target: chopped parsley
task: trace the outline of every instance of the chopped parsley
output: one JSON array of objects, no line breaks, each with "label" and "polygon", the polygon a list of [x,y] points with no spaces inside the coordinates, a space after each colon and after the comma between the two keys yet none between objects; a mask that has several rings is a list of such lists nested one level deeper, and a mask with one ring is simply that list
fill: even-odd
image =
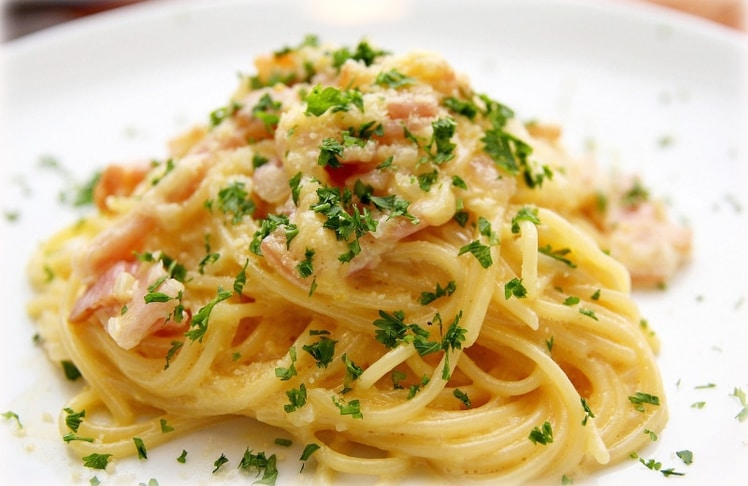
[{"label": "chopped parsley", "polygon": [[598,321],[599,320],[596,315],[594,311],[589,309],[583,308],[579,308],[579,313],[586,316],[591,318],[596,321]]},{"label": "chopped parsley", "polygon": [[362,94],[358,91],[354,90],[343,90],[330,86],[324,88],[320,85],[315,85],[307,95],[306,100],[307,105],[306,114],[319,117],[329,110],[333,113],[343,111],[349,111],[352,104],[363,113],[364,107]]},{"label": "chopped parsley", "polygon": [[393,385],[393,389],[401,389],[404,387],[399,383],[404,380],[407,376],[404,372],[397,370],[393,370],[391,377]]},{"label": "chopped parsley", "polygon": [[298,202],[301,188],[301,184],[302,172],[298,171],[289,181],[289,186],[291,190],[292,200],[295,206],[298,206]]},{"label": "chopped parsley", "polygon": [[320,149],[320,153],[318,157],[318,165],[325,167],[336,168],[340,168],[342,164],[339,158],[342,156],[345,148],[343,144],[332,138],[324,138],[319,148]]},{"label": "chopped parsley", "polygon": [[311,443],[306,445],[299,459],[299,460],[304,461],[308,460],[314,452],[315,452],[321,448],[322,447],[315,443]]},{"label": "chopped parsley", "polygon": [[415,144],[417,148],[426,152],[426,156],[421,161],[429,161],[438,166],[454,158],[454,150],[456,145],[450,141],[455,132],[456,122],[451,118],[448,117],[435,120],[432,124],[432,135],[430,140],[426,143],[422,145],[420,140],[404,126],[403,130],[405,138]]},{"label": "chopped parsley", "polygon": [[[456,122],[450,117],[435,120],[432,124],[433,133],[432,138],[427,148],[429,152],[429,157],[434,164],[440,165],[454,158],[454,150],[456,145],[450,141],[455,132]],[[431,152],[433,146],[436,151]]]},{"label": "chopped parsley", "polygon": [[505,297],[506,301],[513,296],[519,299],[527,297],[527,290],[522,283],[522,279],[516,277],[505,283],[504,289]]},{"label": "chopped parsley", "polygon": [[646,460],[638,456],[637,452],[633,452],[629,455],[632,459],[636,459],[643,465],[649,469],[654,471],[658,471],[666,477],[673,476],[684,476],[685,473],[675,471],[673,468],[662,469],[662,463],[654,459],[650,459]]},{"label": "chopped parsley", "polygon": [[305,405],[307,400],[307,391],[305,385],[302,383],[298,389],[293,389],[286,391],[286,394],[289,399],[289,404],[284,405],[284,412],[289,413],[294,412]]},{"label": "chopped parsley", "polygon": [[454,389],[453,392],[453,396],[456,398],[468,409],[472,407],[471,401],[468,395],[464,392],[459,389]]},{"label": "chopped parsley", "polygon": [[215,127],[222,123],[225,119],[229,118],[242,108],[241,104],[233,100],[228,106],[220,107],[212,111],[209,116],[210,120],[210,126]]},{"label": "chopped parsley", "polygon": [[93,453],[82,458],[84,462],[84,466],[95,469],[106,469],[110,458],[112,457],[112,454],[105,454]]},{"label": "chopped parsley", "polygon": [[83,376],[82,374],[73,362],[68,360],[62,360],[61,365],[66,378],[71,381],[75,381]]},{"label": "chopped parsley", "polygon": [[231,214],[231,224],[239,224],[245,216],[250,216],[254,213],[256,206],[253,200],[249,197],[249,193],[245,189],[245,184],[240,181],[235,181],[218,191],[217,204],[219,209],[225,214]]},{"label": "chopped parsley", "polygon": [[455,97],[448,97],[443,100],[444,106],[455,113],[466,117],[472,121],[477,115],[479,111],[478,107],[473,103],[469,101],[459,99]]},{"label": "chopped parsley", "polygon": [[201,260],[198,265],[198,270],[201,275],[204,274],[205,266],[211,264],[215,263],[220,257],[220,253],[215,252],[211,252],[210,239],[210,234],[205,234],[205,245],[206,254]]},{"label": "chopped parsley", "polygon": [[95,440],[91,437],[82,437],[73,432],[71,432],[62,436],[63,441],[67,443],[74,441],[91,442]]},{"label": "chopped parsley", "polygon": [[415,84],[416,80],[401,73],[393,69],[386,72],[380,72],[375,79],[375,84],[378,85],[391,88],[396,89],[410,85]]},{"label": "chopped parsley", "polygon": [[490,267],[493,263],[492,257],[490,251],[490,247],[482,244],[478,239],[462,247],[461,247],[458,253],[458,256],[467,253],[472,254],[484,269]]},{"label": "chopped parsley", "polygon": [[[321,187],[317,189],[318,202],[309,207],[314,211],[327,217],[322,227],[335,232],[337,240],[347,242],[348,251],[338,256],[338,260],[342,263],[350,262],[361,250],[358,239],[368,233],[376,231],[378,224],[366,206],[362,208],[353,202],[354,194],[347,187],[342,190],[335,187]],[[372,204],[379,210],[387,214],[388,219],[401,216],[408,218],[415,224],[419,221],[407,211],[410,203],[396,195],[380,196],[371,195],[372,189],[362,183],[357,183],[354,188],[355,194],[363,204]]]},{"label": "chopped parsley", "polygon": [[355,419],[363,419],[363,415],[360,409],[360,402],[358,399],[352,400],[346,403],[343,399],[338,399],[334,396],[332,396],[332,401],[340,411],[340,415],[351,415]]},{"label": "chopped parsley", "polygon": [[183,347],[184,342],[182,341],[173,340],[169,349],[166,356],[164,370],[168,369],[171,361],[179,350]]},{"label": "chopped parsley", "polygon": [[497,245],[499,242],[499,238],[495,231],[493,231],[490,221],[481,215],[478,219],[478,227],[479,233],[487,238],[490,245]]},{"label": "chopped parsley", "polygon": [[311,355],[315,360],[318,368],[325,368],[332,362],[337,341],[324,336],[323,336],[316,342],[309,345],[303,345],[302,349]]},{"label": "chopped parsley", "polygon": [[442,339],[441,346],[442,350],[445,352],[444,359],[444,364],[442,372],[442,378],[446,381],[450,379],[449,351],[453,351],[462,347],[462,342],[464,342],[467,331],[464,327],[459,326],[459,323],[462,317],[462,311],[460,311],[449,326]]},{"label": "chopped parsley", "polygon": [[[299,458],[300,461],[305,462],[318,450],[322,447],[315,443],[310,443],[305,446],[301,455]],[[303,463],[301,469],[303,472],[304,465]]]},{"label": "chopped parsley", "polygon": [[554,336],[552,336],[546,340],[546,346],[549,352],[552,352],[552,350],[554,343]]},{"label": "chopped parsley", "polygon": [[147,460],[147,450],[144,443],[141,438],[137,437],[133,437],[133,441],[137,452],[138,458],[142,460]]},{"label": "chopped parsley", "polygon": [[580,302],[580,298],[576,296],[569,296],[562,302],[564,305],[571,306],[578,304]]},{"label": "chopped parsley", "polygon": [[408,393],[406,398],[409,400],[415,397],[418,392],[420,391],[423,386],[427,385],[430,381],[430,377],[426,375],[422,376],[422,377],[420,382],[409,386]]},{"label": "chopped parsley", "polygon": [[346,371],[343,384],[343,389],[342,393],[345,393],[351,389],[350,387],[353,381],[359,378],[362,373],[363,373],[363,369],[357,365],[350,359],[346,353],[344,353],[341,358],[345,365]]},{"label": "chopped parsley", "polygon": [[645,412],[645,408],[644,405],[647,404],[655,406],[660,406],[660,401],[658,396],[657,396],[642,392],[636,392],[633,396],[629,396],[628,399],[637,411],[641,412]]},{"label": "chopped parsley", "polygon": [[734,417],[741,422],[745,421],[748,416],[748,404],[746,400],[746,394],[741,388],[735,387],[731,395],[737,399],[742,407],[741,411]]},{"label": "chopped parsley", "polygon": [[255,233],[249,247],[250,251],[257,255],[262,256],[261,245],[263,240],[278,228],[285,227],[286,245],[288,246],[293,238],[298,234],[298,227],[294,224],[290,223],[288,216],[280,214],[268,214],[266,218],[260,221],[260,227]]},{"label": "chopped parsley", "polygon": [[19,428],[23,429],[23,426],[17,413],[16,413],[12,411],[7,411],[2,414],[2,415],[5,419],[10,420],[14,420]]},{"label": "chopped parsley", "polygon": [[179,462],[183,464],[186,463],[186,458],[188,454],[188,452],[187,451],[183,449],[179,457],[176,458],[177,462]]},{"label": "chopped parsley", "polygon": [[246,284],[246,271],[249,261],[247,258],[243,267],[237,274],[234,280],[233,285],[233,291],[238,295],[242,295],[243,289]]},{"label": "chopped parsley", "polygon": [[282,447],[290,447],[293,443],[292,439],[282,438],[279,437],[274,440],[274,443]]},{"label": "chopped parsley", "polygon": [[393,348],[400,344],[404,339],[409,329],[412,330],[419,326],[416,324],[407,324],[404,322],[405,316],[404,312],[400,310],[389,313],[379,309],[379,316],[381,317],[373,322],[374,326],[378,328],[375,333],[375,339],[388,348]]},{"label": "chopped parsley", "polygon": [[66,413],[65,423],[68,428],[73,432],[77,432],[80,425],[82,421],[86,414],[86,410],[81,410],[80,412],[76,412],[72,409],[67,407],[63,409]]},{"label": "chopped parsley", "polygon": [[[74,207],[79,207],[92,205],[94,202],[94,190],[101,177],[101,172],[97,171],[89,178],[89,180],[80,185],[78,185],[74,188],[74,192],[71,203]],[[63,200],[68,198],[63,195]]]},{"label": "chopped parsley", "polygon": [[419,301],[422,305],[426,305],[442,297],[452,295],[456,290],[456,285],[454,281],[449,281],[444,288],[438,282],[434,292],[426,292],[428,291],[421,292],[420,300]]},{"label": "chopped parsley", "polygon": [[313,262],[312,260],[316,250],[310,248],[306,248],[305,253],[305,259],[295,266],[298,273],[301,278],[307,278],[312,275],[314,271],[313,266]]},{"label": "chopped parsley", "polygon": [[493,160],[496,165],[511,175],[517,175],[520,170],[520,163],[527,165],[527,159],[532,151],[530,146],[516,137],[500,129],[493,129],[485,132],[484,136],[481,140],[484,144],[484,150]]},{"label": "chopped parsley", "polygon": [[261,477],[254,484],[274,485],[277,479],[278,474],[277,463],[277,458],[275,454],[267,456],[261,451],[254,455],[247,447],[237,468],[250,472],[256,471],[256,475]]},{"label": "chopped parsley", "polygon": [[625,207],[635,207],[645,202],[649,199],[649,192],[641,185],[641,181],[637,179],[634,182],[631,188],[629,189],[622,195],[621,202]]},{"label": "chopped parsley", "polygon": [[693,463],[693,453],[689,450],[680,450],[682,451],[677,451],[676,454],[684,463],[684,464],[689,465]]},{"label": "chopped parsley", "polygon": [[352,53],[348,47],[343,47],[337,50],[332,53],[333,65],[336,68],[340,68],[348,59],[364,63],[364,65],[368,66],[372,65],[377,58],[388,54],[388,51],[379,50],[374,48],[365,41],[360,41]]},{"label": "chopped parsley", "polygon": [[266,157],[256,153],[252,155],[252,165],[253,169],[256,169],[268,163],[270,159]]},{"label": "chopped parsley", "polygon": [[511,229],[512,233],[517,234],[520,232],[520,227],[519,223],[523,221],[527,221],[531,222],[536,225],[542,224],[538,216],[538,209],[534,207],[524,206],[517,213],[511,220]]},{"label": "chopped parsley", "polygon": [[538,248],[539,252],[565,264],[571,268],[577,268],[577,264],[565,257],[571,253],[571,249],[565,248],[557,250],[553,250],[550,244]]},{"label": "chopped parsley", "polygon": [[226,291],[225,292],[220,286],[217,291],[217,295],[204,306],[199,309],[197,313],[193,317],[190,326],[190,330],[185,333],[186,337],[193,341],[197,340],[197,341],[201,342],[207,330],[210,315],[214,307],[219,303],[231,297],[232,292]]},{"label": "chopped parsley", "polygon": [[540,427],[535,427],[530,433],[528,437],[530,441],[536,444],[540,444],[545,445],[549,444],[553,442],[552,425],[547,421]]},{"label": "chopped parsley", "polygon": [[297,375],[297,371],[295,367],[295,363],[297,359],[296,349],[293,345],[289,350],[289,356],[291,360],[291,364],[288,368],[280,367],[275,368],[275,375],[282,381],[289,381],[292,377]]},{"label": "chopped parsley", "polygon": [[580,399],[585,415],[581,423],[585,427],[587,423],[590,418],[595,418],[594,414],[587,403],[584,397],[581,397]]},{"label": "chopped parsley", "polygon": [[279,123],[280,117],[277,112],[281,107],[281,103],[273,100],[269,93],[264,93],[252,110],[252,115],[259,120],[262,121],[268,134],[272,134],[275,126]]},{"label": "chopped parsley", "polygon": [[225,464],[229,462],[229,459],[222,453],[219,458],[215,460],[213,464],[214,468],[212,471],[213,475],[214,474]]},{"label": "chopped parsley", "polygon": [[161,432],[163,433],[167,433],[172,432],[175,430],[173,426],[168,425],[167,420],[162,418],[161,420],[160,418],[160,424]]},{"label": "chopped parsley", "polygon": [[438,179],[438,171],[434,170],[433,171],[420,174],[417,177],[418,182],[421,189],[425,192],[429,192],[432,186]]},{"label": "chopped parsley", "polygon": [[460,177],[456,175],[452,175],[452,184],[453,186],[467,191],[468,187],[465,181]]}]

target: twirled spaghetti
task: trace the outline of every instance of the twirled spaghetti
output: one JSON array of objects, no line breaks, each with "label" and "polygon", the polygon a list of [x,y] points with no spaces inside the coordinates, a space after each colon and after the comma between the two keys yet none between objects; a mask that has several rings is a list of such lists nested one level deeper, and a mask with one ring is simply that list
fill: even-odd
[{"label": "twirled spaghetti", "polygon": [[[165,422],[179,434],[230,415],[244,415],[285,429],[302,444],[314,444],[318,475],[335,471],[398,477],[422,463],[450,477],[490,478],[516,482],[538,478],[580,475],[626,457],[649,440],[642,430],[661,431],[667,416],[665,397],[652,350],[654,343],[630,297],[630,275],[646,284],[666,280],[688,254],[689,233],[667,221],[659,205],[649,200],[637,180],[610,182],[589,162],[572,159],[561,149],[556,128],[520,122],[509,108],[476,91],[439,56],[423,52],[394,56],[363,42],[353,49],[323,46],[311,37],[300,45],[257,59],[257,75],[244,78],[228,104],[212,113],[210,122],[171,142],[171,158],[157,164],[107,167],[96,190],[98,211],[45,242],[29,266],[38,293],[30,305],[51,359],[72,361],[88,386],[65,406],[60,419],[61,433],[78,454],[133,455],[133,437],[149,447],[176,436],[161,432]],[[84,417],[71,428],[70,416]]]}]

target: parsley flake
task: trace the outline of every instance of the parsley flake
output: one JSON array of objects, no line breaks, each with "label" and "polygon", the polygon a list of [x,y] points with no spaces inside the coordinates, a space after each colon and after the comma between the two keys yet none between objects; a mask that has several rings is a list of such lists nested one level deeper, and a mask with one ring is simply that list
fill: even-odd
[{"label": "parsley flake", "polygon": [[660,401],[658,396],[657,396],[642,392],[637,392],[632,396],[627,397],[637,411],[641,412],[645,411],[644,405],[647,404],[655,406],[660,406]]},{"label": "parsley flake", "polygon": [[259,452],[255,454],[247,448],[237,468],[250,472],[255,470],[257,476],[263,475],[254,484],[274,485],[277,479],[278,474],[277,465],[277,456],[273,454],[267,457],[264,452]]},{"label": "parsley flake", "polygon": [[489,268],[493,263],[492,257],[490,251],[490,247],[482,244],[479,240],[476,240],[460,248],[458,255],[459,256],[466,253],[470,253],[473,255],[483,268]]},{"label": "parsley flake", "polygon": [[415,84],[416,80],[401,73],[393,69],[386,72],[380,72],[375,79],[375,84],[378,85],[395,89],[410,85]]},{"label": "parsley flake", "polygon": [[12,411],[7,411],[2,414],[2,415],[5,419],[10,420],[14,420],[19,428],[23,429],[23,426],[17,413],[16,413]]},{"label": "parsley flake", "polygon": [[522,283],[522,279],[516,277],[506,283],[504,287],[505,299],[507,300],[513,296],[519,299],[527,297],[527,290]]},{"label": "parsley flake", "polygon": [[541,427],[535,427],[528,436],[529,440],[535,444],[539,444],[546,445],[553,442],[553,438],[552,427],[550,423],[546,421]]},{"label": "parsley flake", "polygon": [[343,90],[330,86],[324,88],[320,85],[315,85],[307,95],[306,99],[307,107],[305,113],[319,117],[329,110],[333,113],[343,111],[350,111],[350,105],[356,106],[362,113],[364,111],[363,98],[360,92],[353,90]]},{"label": "parsley flake", "polygon": [[317,342],[309,345],[303,345],[302,349],[311,355],[315,360],[318,368],[326,368],[332,361],[334,355],[335,345],[338,342],[323,335]]},{"label": "parsley flake", "polygon": [[453,396],[463,403],[464,406],[468,409],[472,407],[472,405],[469,396],[464,392],[459,389],[454,389],[453,392]]},{"label": "parsley flake", "polygon": [[186,463],[186,458],[188,453],[187,451],[183,449],[179,457],[176,458],[177,462],[179,462],[183,464]]},{"label": "parsley flake", "polygon": [[219,303],[231,297],[232,293],[219,287],[217,291],[217,295],[197,312],[193,317],[190,326],[190,330],[185,333],[186,337],[193,341],[197,340],[197,341],[201,342],[207,330],[210,315],[214,307]]},{"label": "parsley flake", "polygon": [[137,452],[138,458],[142,460],[147,460],[147,450],[141,438],[137,437],[133,437],[133,441]]},{"label": "parsley flake", "polygon": [[80,412],[76,412],[72,409],[67,407],[63,409],[66,413],[65,423],[68,428],[73,432],[77,432],[80,425],[82,421],[86,414],[86,410],[81,410]]},{"label": "parsley flake", "polygon": [[360,409],[360,401],[356,399],[346,403],[343,399],[338,400],[335,396],[331,396],[332,400],[340,412],[340,415],[351,415],[355,419],[363,419],[363,415]]},{"label": "parsley flake", "polygon": [[213,475],[214,474],[225,464],[229,462],[229,459],[222,453],[219,458],[215,460],[213,464],[214,468],[212,471]]},{"label": "parsley flake", "polygon": [[60,362],[62,367],[66,378],[71,381],[75,381],[83,376],[82,374],[73,362],[68,360],[64,360]]},{"label": "parsley flake", "polygon": [[538,209],[534,207],[524,206],[517,213],[511,220],[511,232],[514,234],[518,234],[520,231],[520,227],[519,223],[523,221],[528,221],[536,225],[540,225],[541,222],[538,216]]},{"label": "parsley flake", "polygon": [[421,293],[419,302],[423,305],[427,305],[441,297],[448,296],[452,295],[456,290],[456,285],[454,281],[449,281],[444,288],[438,283],[436,284],[436,288],[434,292],[429,292],[425,291]]},{"label": "parsley flake", "polygon": [[307,400],[307,391],[305,385],[302,383],[298,389],[293,389],[286,391],[286,394],[289,399],[289,404],[284,405],[284,412],[289,413],[294,412],[305,405]]},{"label": "parsley flake", "polygon": [[112,457],[112,454],[105,454],[93,453],[82,458],[84,462],[84,466],[95,469],[106,469],[110,458]]}]

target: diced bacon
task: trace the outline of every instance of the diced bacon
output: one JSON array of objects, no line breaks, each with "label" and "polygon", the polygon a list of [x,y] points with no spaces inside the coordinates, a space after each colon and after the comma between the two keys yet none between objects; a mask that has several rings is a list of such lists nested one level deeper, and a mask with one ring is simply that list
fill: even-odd
[{"label": "diced bacon", "polygon": [[[177,296],[184,290],[184,284],[170,277],[161,263],[116,262],[110,269],[103,273],[99,280],[89,287],[74,305],[69,317],[71,323],[81,323],[93,318],[99,321],[119,346],[125,349],[132,349],[145,337],[159,330],[169,327],[181,328],[185,325],[168,318],[178,304]],[[162,283],[152,290],[170,297],[166,302],[146,302],[145,296],[150,292],[149,288],[163,279]]]},{"label": "diced bacon", "polygon": [[432,95],[421,94],[409,92],[396,92],[398,93],[388,98],[387,103],[387,110],[390,117],[395,120],[400,120],[409,119],[414,117],[429,118],[436,116],[439,108],[436,98]]},{"label": "diced bacon", "polygon": [[285,236],[282,231],[276,230],[263,239],[260,247],[262,254],[266,259],[271,267],[278,271],[286,280],[301,287],[305,286],[295,269],[298,262],[288,250]]},{"label": "diced bacon", "polygon": [[644,202],[630,208],[621,208],[609,212],[607,223],[610,228],[609,241],[611,255],[618,259],[628,268],[634,285],[648,286],[661,284],[669,280],[688,258],[691,250],[691,230],[667,219],[662,208],[657,204],[650,202]]},{"label": "diced bacon", "polygon": [[287,175],[279,163],[267,163],[257,168],[252,176],[254,192],[263,200],[272,204],[280,203],[287,199],[290,193],[290,189]]},{"label": "diced bacon", "polygon": [[68,320],[75,323],[82,322],[89,318],[96,310],[106,307],[115,306],[121,303],[114,291],[116,284],[118,278],[125,274],[133,274],[137,268],[137,264],[133,262],[118,261],[111,267],[92,285],[84,293],[76,302],[72,309]]},{"label": "diced bacon", "polygon": [[110,165],[103,170],[98,182],[95,186],[93,195],[95,203],[100,210],[104,211],[108,211],[107,200],[109,196],[129,196],[142,181],[151,168],[150,164],[142,163],[124,165],[114,164]]}]

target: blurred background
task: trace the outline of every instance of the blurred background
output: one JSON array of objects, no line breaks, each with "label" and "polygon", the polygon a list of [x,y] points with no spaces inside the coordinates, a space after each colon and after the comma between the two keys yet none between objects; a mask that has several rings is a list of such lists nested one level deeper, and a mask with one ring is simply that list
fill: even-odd
[{"label": "blurred background", "polygon": [[[2,4],[2,42],[8,41],[54,25],[115,8],[119,8],[130,4],[143,3],[155,0],[0,0]],[[746,31],[746,4],[748,0],[616,0],[622,2],[649,2],[696,15],[735,30]]]}]

